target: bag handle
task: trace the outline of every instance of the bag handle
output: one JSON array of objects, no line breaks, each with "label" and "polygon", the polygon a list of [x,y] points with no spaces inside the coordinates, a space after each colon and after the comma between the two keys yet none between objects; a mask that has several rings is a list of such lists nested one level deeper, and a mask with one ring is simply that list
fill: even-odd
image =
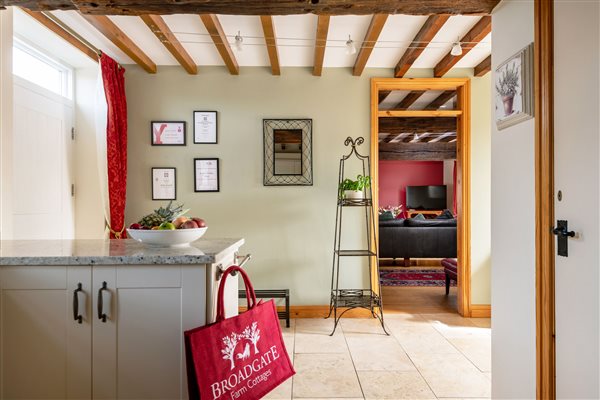
[{"label": "bag handle", "polygon": [[254,289],[248,276],[245,270],[238,266],[232,265],[225,270],[222,275],[217,298],[217,309],[216,322],[219,322],[225,319],[224,302],[224,296],[225,286],[228,276],[235,272],[239,272],[243,279],[245,287],[248,309],[255,308],[257,300]]}]

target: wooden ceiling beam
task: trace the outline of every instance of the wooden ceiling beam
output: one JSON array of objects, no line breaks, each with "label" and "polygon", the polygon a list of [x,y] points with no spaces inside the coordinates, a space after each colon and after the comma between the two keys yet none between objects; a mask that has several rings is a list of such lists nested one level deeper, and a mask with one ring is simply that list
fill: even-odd
[{"label": "wooden ceiling beam", "polygon": [[272,74],[275,75],[279,75],[281,74],[280,70],[279,57],[277,45],[276,40],[276,35],[274,26],[272,16],[260,16],[261,23],[265,39],[268,54],[271,66]]},{"label": "wooden ceiling beam", "polygon": [[449,15],[430,15],[415,37],[398,62],[395,68],[394,76],[398,78],[403,77],[411,67],[431,41],[450,17]]},{"label": "wooden ceiling beam", "polygon": [[198,68],[196,64],[188,53],[176,37],[160,15],[142,15],[140,17],[143,21],[160,41],[188,73],[194,75],[198,73]]},{"label": "wooden ceiling beam", "polygon": [[313,71],[313,76],[321,76],[323,67],[324,58],[328,33],[330,20],[330,15],[319,15],[317,23],[317,30],[315,42],[314,64]]},{"label": "wooden ceiling beam", "polygon": [[439,142],[435,143],[383,143],[379,144],[379,160],[428,160],[432,161],[437,160],[456,159],[456,143],[446,143]]},{"label": "wooden ceiling beam", "polygon": [[156,73],[157,69],[156,64],[113,22],[107,16],[99,15],[93,15],[81,14],[85,19],[101,33],[148,73]]},{"label": "wooden ceiling beam", "polygon": [[398,141],[406,137],[407,136],[413,134],[409,132],[398,133],[380,133],[379,136],[379,142],[389,143],[391,142]]},{"label": "wooden ceiling beam", "polygon": [[383,90],[378,92],[378,104],[380,104],[390,95],[392,91],[388,90]]},{"label": "wooden ceiling beam", "polygon": [[447,133],[440,134],[428,141],[428,143],[435,143],[447,138],[452,137],[450,138],[454,138],[457,136],[456,133],[457,132],[445,132]]},{"label": "wooden ceiling beam", "polygon": [[425,92],[425,91],[420,90],[418,91],[412,91],[407,94],[394,108],[394,110],[405,110],[407,109],[419,99]]},{"label": "wooden ceiling beam", "polygon": [[449,100],[456,96],[456,91],[454,90],[447,90],[449,91],[445,91],[441,94],[429,104],[424,108],[427,110],[435,110],[439,109],[442,105],[446,104]]},{"label": "wooden ceiling beam", "polygon": [[408,1],[388,0],[356,0],[351,2],[339,0],[300,1],[296,0],[197,0],[175,1],[153,0],[66,0],[0,0],[0,6],[21,6],[36,11],[63,10],[79,10],[85,14],[108,15],[130,15],[191,14],[263,15],[290,15],[294,14],[341,15],[401,14],[410,15],[450,14],[455,15],[489,15],[500,0],[412,0]]},{"label": "wooden ceiling beam", "polygon": [[462,44],[462,54],[454,57],[449,51],[445,56],[434,68],[434,77],[441,77],[444,75],[470,51],[473,47],[487,36],[491,32],[492,26],[492,21],[491,16],[483,16],[471,30],[459,40]]},{"label": "wooden ceiling beam", "polygon": [[436,118],[379,118],[378,132],[388,134],[397,135],[405,133],[418,134],[429,132],[437,134],[442,134],[448,132],[456,132],[457,126],[456,118],[446,118],[442,117]]},{"label": "wooden ceiling beam", "polygon": [[491,55],[490,55],[474,68],[474,76],[479,77],[481,77],[491,71]]},{"label": "wooden ceiling beam", "polygon": [[211,37],[220,55],[229,71],[231,75],[239,75],[239,66],[220,23],[217,16],[213,14],[203,14],[199,16]]},{"label": "wooden ceiling beam", "polygon": [[388,18],[389,14],[375,14],[372,18],[368,29],[355,62],[353,70],[353,76],[360,76],[364,70],[375,45]]},{"label": "wooden ceiling beam", "polygon": [[34,12],[23,8],[22,11],[29,15],[48,29],[57,35],[91,59],[96,62],[98,62],[99,58],[97,53],[51,19],[41,12]]}]

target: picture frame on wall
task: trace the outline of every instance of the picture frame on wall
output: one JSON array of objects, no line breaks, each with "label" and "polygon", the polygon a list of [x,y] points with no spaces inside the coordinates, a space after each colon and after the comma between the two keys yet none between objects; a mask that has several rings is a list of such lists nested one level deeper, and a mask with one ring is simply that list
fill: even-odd
[{"label": "picture frame on wall", "polygon": [[193,115],[194,131],[194,144],[218,144],[218,130],[217,111],[194,111]]},{"label": "picture frame on wall", "polygon": [[219,169],[219,158],[194,158],[194,192],[220,192]]},{"label": "picture frame on wall", "polygon": [[505,61],[496,68],[494,75],[494,87],[495,117],[498,130],[502,130],[526,120],[534,117],[534,99],[533,92],[534,88],[533,69],[533,42]]},{"label": "picture frame on wall", "polygon": [[151,175],[152,177],[152,200],[176,200],[176,168],[172,167],[153,167]]},{"label": "picture frame on wall", "polygon": [[151,144],[154,146],[186,146],[186,121],[151,121]]}]

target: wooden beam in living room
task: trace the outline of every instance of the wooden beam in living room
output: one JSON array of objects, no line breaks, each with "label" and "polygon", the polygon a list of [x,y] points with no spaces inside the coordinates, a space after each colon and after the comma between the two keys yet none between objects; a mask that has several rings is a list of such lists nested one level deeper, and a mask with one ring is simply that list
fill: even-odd
[{"label": "wooden beam in living room", "polygon": [[376,114],[380,117],[411,117],[415,118],[420,117],[457,117],[463,114],[463,110],[381,110]]},{"label": "wooden beam in living room", "polygon": [[394,108],[394,110],[405,110],[407,109],[419,99],[425,92],[426,91],[410,91]]},{"label": "wooden beam in living room", "polygon": [[492,21],[491,16],[483,16],[471,30],[459,40],[463,44],[462,49],[462,54],[455,56],[448,52],[444,57],[434,68],[434,76],[439,78],[444,75],[465,56],[469,53],[469,51],[490,33],[492,28]]},{"label": "wooden beam in living room", "polygon": [[380,133],[379,136],[379,142],[389,143],[392,142],[396,142],[412,134],[413,133],[407,132],[403,132],[405,133],[394,134],[396,133]]},{"label": "wooden beam in living room", "polygon": [[273,22],[272,16],[266,16],[262,15],[264,16],[260,16],[261,23],[263,30],[272,72],[273,75],[280,75],[279,55],[276,41],[276,37],[275,28]]},{"label": "wooden beam in living room", "polygon": [[474,67],[474,76],[479,77],[481,77],[491,71],[491,55],[490,55],[479,64],[478,65]]},{"label": "wooden beam in living room", "polygon": [[424,15],[435,14],[474,15],[489,15],[500,0],[416,0],[409,1],[387,0],[356,0],[351,2],[336,0],[315,0],[309,1],[287,0],[197,0],[175,1],[140,0],[96,0],[92,2],[87,0],[0,0],[0,6],[21,6],[36,11],[65,10],[78,10],[86,14],[107,15],[181,14],[215,14],[238,15],[289,15],[296,14],[361,15],[384,14]]},{"label": "wooden beam in living room", "polygon": [[156,73],[157,69],[156,64],[114,23],[107,16],[99,15],[93,15],[81,14],[86,20],[108,39],[112,42],[148,73]]},{"label": "wooden beam in living room", "polygon": [[217,16],[213,14],[203,14],[199,16],[211,37],[216,47],[231,75],[239,75],[239,67],[219,20]]},{"label": "wooden beam in living room", "polygon": [[161,16],[157,15],[143,15],[139,17],[150,29],[154,34],[187,72],[193,75],[197,74],[198,69],[196,64],[165,22]]},{"label": "wooden beam in living room", "polygon": [[383,143],[379,144],[379,160],[426,160],[430,161],[450,159],[456,159],[456,143],[443,143],[440,142],[436,143]]},{"label": "wooden beam in living room", "polygon": [[378,94],[378,103],[380,104],[393,92],[391,91],[380,91]]},{"label": "wooden beam in living room", "polygon": [[364,70],[370,56],[388,17],[388,14],[375,14],[372,18],[368,29],[355,62],[353,70],[353,76],[360,76]]},{"label": "wooden beam in living room", "polygon": [[398,62],[395,68],[394,76],[399,78],[404,76],[421,54],[429,43],[435,36],[450,17],[449,15],[430,15]]},{"label": "wooden beam in living room", "polygon": [[[439,134],[435,137],[427,141],[429,143],[434,143],[439,142],[445,139],[450,140],[453,138],[456,138],[456,132],[445,132],[447,133]],[[451,139],[446,139],[449,138]]]},{"label": "wooden beam in living room", "polygon": [[319,15],[317,23],[317,30],[315,42],[313,76],[321,76],[322,74],[323,64],[329,27],[330,17],[329,15]]},{"label": "wooden beam in living room", "polygon": [[415,133],[419,134],[427,132],[437,133],[456,132],[457,126],[456,118],[447,117],[431,118],[379,118],[379,126],[378,128],[380,133],[399,134],[408,132],[409,133]]},{"label": "wooden beam in living room", "polygon": [[429,104],[424,108],[427,110],[435,110],[439,109],[442,105],[446,104],[449,100],[456,96],[456,91],[452,90],[449,90],[442,93]]}]

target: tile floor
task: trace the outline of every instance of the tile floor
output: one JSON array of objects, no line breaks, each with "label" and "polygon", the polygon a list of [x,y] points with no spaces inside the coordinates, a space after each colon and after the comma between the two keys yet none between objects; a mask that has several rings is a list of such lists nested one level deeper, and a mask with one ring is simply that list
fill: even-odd
[{"label": "tile floor", "polygon": [[334,336],[328,336],[333,326],[332,319],[299,319],[292,321],[291,328],[283,328],[286,346],[296,369],[296,375],[268,395],[267,399],[437,399],[469,399],[490,398],[491,386],[491,332],[489,319],[467,319],[454,314],[386,314],[386,324],[391,336],[384,336],[376,319],[343,319]]}]

